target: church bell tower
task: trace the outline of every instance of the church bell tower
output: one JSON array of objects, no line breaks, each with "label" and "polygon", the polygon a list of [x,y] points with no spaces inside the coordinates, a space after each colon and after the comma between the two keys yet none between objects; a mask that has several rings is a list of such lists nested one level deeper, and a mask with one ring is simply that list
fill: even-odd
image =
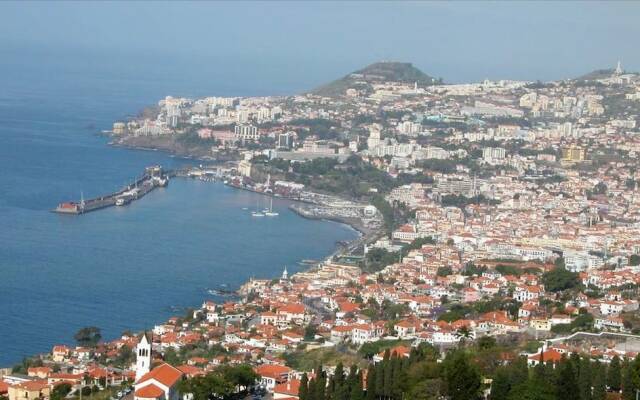
[{"label": "church bell tower", "polygon": [[151,367],[151,351],[152,353],[151,341],[146,332],[145,332],[142,337],[140,341],[136,347],[136,382],[144,375],[150,371]]}]

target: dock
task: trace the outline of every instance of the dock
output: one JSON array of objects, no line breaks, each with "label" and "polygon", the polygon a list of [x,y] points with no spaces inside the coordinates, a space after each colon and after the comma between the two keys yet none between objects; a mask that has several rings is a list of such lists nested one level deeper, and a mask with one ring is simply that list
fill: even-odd
[{"label": "dock", "polygon": [[114,193],[85,200],[82,195],[80,201],[71,201],[61,203],[52,211],[61,214],[78,215],[112,206],[123,206],[141,198],[158,187],[164,187],[168,185],[170,173],[165,173],[161,166],[151,166],[146,168],[143,175],[136,179],[134,183],[125,187]]}]

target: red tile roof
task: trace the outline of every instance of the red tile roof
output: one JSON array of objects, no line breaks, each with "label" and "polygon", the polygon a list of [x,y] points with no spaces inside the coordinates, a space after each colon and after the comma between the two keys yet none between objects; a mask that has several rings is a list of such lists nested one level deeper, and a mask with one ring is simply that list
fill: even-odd
[{"label": "red tile roof", "polygon": [[291,381],[284,383],[279,384],[275,386],[273,390],[274,394],[275,393],[298,397],[300,385],[300,380],[291,380]]},{"label": "red tile roof", "polygon": [[160,387],[150,384],[135,391],[134,395],[138,398],[155,399],[163,396],[164,392]]},{"label": "red tile roof", "polygon": [[286,366],[276,365],[262,365],[256,368],[256,373],[261,376],[264,376],[274,378],[279,378],[283,375],[287,374],[292,370]]},{"label": "red tile roof", "polygon": [[153,379],[162,384],[168,387],[172,386],[182,377],[183,373],[176,368],[168,364],[164,363],[145,374],[141,377],[137,384]]}]

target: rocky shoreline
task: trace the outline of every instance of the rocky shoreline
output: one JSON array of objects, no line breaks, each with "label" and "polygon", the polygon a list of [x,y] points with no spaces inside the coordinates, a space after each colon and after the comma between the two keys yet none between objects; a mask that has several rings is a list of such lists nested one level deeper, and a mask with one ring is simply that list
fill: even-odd
[{"label": "rocky shoreline", "polygon": [[114,138],[109,144],[115,147],[120,147],[132,149],[152,151],[161,151],[170,154],[174,156],[206,161],[219,161],[223,162],[237,160],[238,158],[230,154],[222,153],[218,153],[214,156],[211,148],[200,145],[189,145],[178,141],[175,137],[167,135],[162,137],[129,136]]}]

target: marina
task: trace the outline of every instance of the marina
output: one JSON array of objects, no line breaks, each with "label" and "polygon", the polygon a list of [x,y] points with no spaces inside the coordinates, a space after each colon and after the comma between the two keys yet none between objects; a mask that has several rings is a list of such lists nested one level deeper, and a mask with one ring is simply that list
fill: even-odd
[{"label": "marina", "polygon": [[114,193],[107,195],[85,200],[82,194],[79,202],[72,201],[60,203],[52,212],[61,214],[78,215],[112,206],[124,206],[132,202],[141,198],[158,187],[167,187],[169,179],[169,174],[165,173],[161,166],[152,166],[145,168],[144,174],[136,180],[133,184],[129,185]]}]

